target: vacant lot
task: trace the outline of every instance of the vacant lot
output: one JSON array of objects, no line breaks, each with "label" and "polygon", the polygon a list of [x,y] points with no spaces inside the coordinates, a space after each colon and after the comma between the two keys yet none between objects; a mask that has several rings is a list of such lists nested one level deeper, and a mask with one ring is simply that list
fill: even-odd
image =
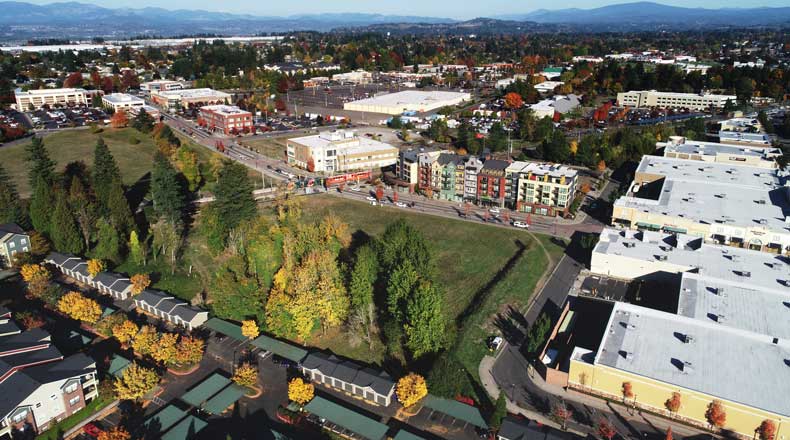
[{"label": "vacant lot", "polygon": [[[129,185],[133,184],[150,170],[156,149],[150,136],[141,133],[131,128],[117,129],[106,128],[102,133],[94,134],[88,129],[70,129],[46,135],[43,139],[52,159],[57,163],[56,171],[61,172],[69,162],[82,161],[91,166],[93,161],[93,151],[98,138],[102,136],[116,160],[120,168],[124,184]],[[15,182],[22,197],[27,197],[31,194],[28,182],[28,166],[25,160],[27,143],[0,147],[0,159],[11,178]],[[138,139],[139,143],[134,146],[131,142],[132,137]]]},{"label": "vacant lot", "polygon": [[255,151],[266,156],[274,159],[283,160],[286,155],[286,138],[269,138],[265,139],[260,139],[248,140],[242,139],[240,143],[251,148]]},{"label": "vacant lot", "polygon": [[[436,253],[439,276],[445,287],[450,316],[454,317],[459,325],[458,342],[452,350],[454,357],[477,379],[477,365],[486,353],[485,338],[496,332],[494,317],[504,304],[512,304],[520,309],[527,304],[543,274],[552,269],[562,254],[562,245],[551,242],[550,237],[530,234],[525,231],[494,227],[456,220],[418,214],[395,208],[376,208],[360,202],[351,201],[335,197],[316,196],[304,198],[304,218],[317,219],[329,212],[335,213],[348,223],[352,233],[377,236],[383,232],[387,224],[398,217],[403,217],[420,230],[432,244]],[[383,347],[377,346],[370,350],[363,344],[349,346],[349,340],[332,333],[311,343],[363,361],[379,363],[383,354]]]}]

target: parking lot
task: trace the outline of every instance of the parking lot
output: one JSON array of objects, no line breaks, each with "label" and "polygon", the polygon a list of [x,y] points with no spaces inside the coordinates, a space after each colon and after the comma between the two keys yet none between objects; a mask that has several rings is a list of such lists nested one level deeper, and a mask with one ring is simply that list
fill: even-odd
[{"label": "parking lot", "polygon": [[397,92],[405,89],[400,84],[379,83],[376,84],[356,85],[344,85],[330,84],[325,86],[313,87],[297,91],[288,91],[286,98],[286,102],[289,107],[295,105],[302,106],[321,107],[329,109],[342,109],[344,103],[371,97],[378,93],[387,92]]},{"label": "parking lot", "polygon": [[93,123],[109,123],[109,115],[103,110],[85,106],[77,106],[73,107],[54,109],[41,109],[30,112],[29,117],[35,129],[59,129],[63,128],[84,126]]}]

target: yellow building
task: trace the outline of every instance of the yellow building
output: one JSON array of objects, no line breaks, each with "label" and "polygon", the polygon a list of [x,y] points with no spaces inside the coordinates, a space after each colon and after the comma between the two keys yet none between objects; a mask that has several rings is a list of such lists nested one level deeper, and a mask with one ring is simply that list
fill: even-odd
[{"label": "yellow building", "polygon": [[[567,386],[589,393],[600,395],[700,425],[708,425],[706,413],[711,402],[719,400],[727,416],[723,428],[746,437],[754,437],[756,428],[765,420],[772,420],[777,427],[776,440],[790,439],[790,345],[787,339],[762,334],[718,323],[711,320],[673,314],[624,303],[616,303],[597,351],[576,347],[570,357]],[[671,414],[666,405],[674,393],[680,393],[680,407]],[[624,383],[629,384],[632,395],[624,398]],[[790,328],[790,320],[779,325]]]}]

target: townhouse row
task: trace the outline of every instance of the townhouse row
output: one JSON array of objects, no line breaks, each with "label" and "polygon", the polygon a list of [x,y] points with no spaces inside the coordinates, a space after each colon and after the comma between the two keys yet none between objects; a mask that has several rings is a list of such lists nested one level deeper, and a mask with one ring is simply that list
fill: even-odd
[{"label": "townhouse row", "polygon": [[208,312],[166,293],[150,289],[146,289],[133,296],[131,280],[124,275],[104,271],[92,277],[88,271],[88,261],[75,256],[53,252],[48,255],[44,261],[57,269],[63,274],[95,289],[99,292],[120,301],[124,301],[130,298],[136,308],[143,312],[177,326],[182,326],[190,330],[202,326],[208,319]]},{"label": "townhouse row", "polygon": [[418,191],[437,199],[461,202],[470,202],[493,207],[506,207],[521,212],[549,216],[567,216],[576,194],[578,183],[578,172],[570,167],[554,164],[517,161],[512,162],[468,155],[460,155],[437,149],[421,149],[400,152],[396,170],[396,179],[409,185],[410,189]]}]

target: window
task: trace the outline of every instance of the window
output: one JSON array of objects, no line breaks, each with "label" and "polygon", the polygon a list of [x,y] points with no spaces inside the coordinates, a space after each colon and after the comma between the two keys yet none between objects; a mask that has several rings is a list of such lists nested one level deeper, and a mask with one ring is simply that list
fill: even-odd
[{"label": "window", "polygon": [[69,405],[72,406],[76,405],[81,399],[80,396],[75,396],[69,400]]},{"label": "window", "polygon": [[26,419],[28,412],[28,410],[23,410],[18,413],[12,417],[12,419],[14,423],[18,423]]},{"label": "window", "polygon": [[65,393],[69,394],[75,392],[77,389],[77,383],[72,383],[65,388]]},{"label": "window", "polygon": [[21,244],[23,245],[27,244],[27,242],[26,238],[22,238],[21,240]]}]

